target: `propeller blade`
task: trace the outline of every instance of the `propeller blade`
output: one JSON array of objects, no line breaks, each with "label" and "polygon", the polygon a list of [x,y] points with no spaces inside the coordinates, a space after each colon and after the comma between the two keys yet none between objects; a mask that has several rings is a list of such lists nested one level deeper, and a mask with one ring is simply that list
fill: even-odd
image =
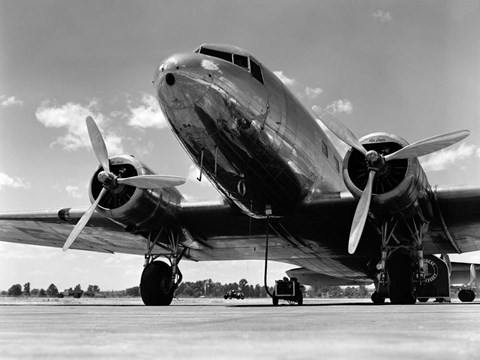
[{"label": "propeller blade", "polygon": [[118,178],[117,181],[118,184],[130,185],[139,188],[143,188],[148,189],[169,187],[178,186],[184,184],[186,181],[186,179],[182,177],[165,175],[140,175],[127,178]]},{"label": "propeller blade", "polygon": [[471,287],[475,287],[476,283],[476,268],[475,264],[471,264],[470,267],[470,280],[469,284]]},{"label": "propeller blade", "polygon": [[110,172],[109,165],[109,161],[108,152],[102,135],[99,129],[94,120],[90,115],[86,119],[86,123],[90,140],[95,154],[101,165],[106,172]]},{"label": "propeller blade", "polygon": [[68,250],[88,222],[99,203],[108,190],[106,188],[102,188],[101,192],[95,201],[88,209],[83,215],[70,234],[65,243],[63,247],[63,251]]},{"label": "propeller blade", "polygon": [[367,152],[365,148],[361,144],[353,133],[339,120],[322,108],[317,106],[313,106],[312,110],[318,118],[325,126],[341,140],[350,146],[356,149],[366,156]]},{"label": "propeller blade", "polygon": [[467,130],[460,130],[453,132],[447,133],[435,136],[415,142],[391,154],[385,156],[385,160],[388,161],[398,159],[404,159],[418,157],[429,154],[447,147],[456,143],[467,137],[471,133]]},{"label": "propeller blade", "polygon": [[366,221],[368,215],[371,198],[373,182],[375,175],[375,171],[370,171],[368,180],[366,186],[357,206],[353,220],[349,238],[348,251],[351,255],[354,253],[357,247],[361,237]]}]

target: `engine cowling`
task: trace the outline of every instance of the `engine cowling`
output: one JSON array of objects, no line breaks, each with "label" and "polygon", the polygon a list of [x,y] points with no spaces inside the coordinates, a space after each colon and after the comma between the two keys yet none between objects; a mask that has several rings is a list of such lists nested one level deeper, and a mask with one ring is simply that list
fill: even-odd
[{"label": "engine cowling", "polygon": [[[182,198],[180,194],[174,187],[159,189],[143,189],[127,185],[119,185],[114,189],[109,189],[107,194],[102,198],[97,209],[98,212],[111,219],[137,231],[158,229],[160,226],[173,219],[178,210],[178,206]],[[117,177],[130,177],[138,175],[156,174],[150,168],[132,156],[126,155],[114,157],[110,159],[110,169]],[[92,203],[98,196],[103,186],[96,176],[104,169],[100,166],[91,179],[89,189],[89,196]]]},{"label": "engine cowling", "polygon": [[[371,211],[377,215],[386,214],[396,216],[409,217],[418,213],[420,208],[426,217],[431,214],[427,192],[429,185],[426,176],[417,158],[393,160],[389,161],[376,173],[372,188]],[[369,169],[365,157],[358,150],[351,148],[345,156],[343,166],[343,173],[345,184],[354,197],[359,199],[368,181]],[[405,147],[408,143],[403,139],[395,135],[380,132],[367,135],[358,140],[368,150],[374,150],[385,156]]]}]

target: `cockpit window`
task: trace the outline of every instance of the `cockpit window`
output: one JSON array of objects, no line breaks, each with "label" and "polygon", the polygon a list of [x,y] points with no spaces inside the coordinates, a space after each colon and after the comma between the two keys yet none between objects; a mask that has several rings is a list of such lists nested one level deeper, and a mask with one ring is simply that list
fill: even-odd
[{"label": "cockpit window", "polygon": [[[193,52],[218,58],[233,63],[238,66],[250,72],[252,76],[262,84],[264,83],[261,66],[257,62],[247,55],[233,54],[230,52],[213,49],[210,46],[202,45]],[[214,47],[219,47],[217,46],[211,46]]]},{"label": "cockpit window", "polygon": [[252,76],[256,79],[261,83],[264,84],[261,68],[256,62],[251,59],[250,60],[250,64],[251,72]]},{"label": "cockpit window", "polygon": [[227,61],[232,62],[232,54],[230,53],[225,52],[216,50],[209,49],[205,47],[203,47],[200,49],[200,53],[203,54],[210,56],[216,57]]},{"label": "cockpit window", "polygon": [[248,58],[245,56],[234,54],[233,56],[234,62],[235,64],[240,66],[246,69],[248,69]]}]

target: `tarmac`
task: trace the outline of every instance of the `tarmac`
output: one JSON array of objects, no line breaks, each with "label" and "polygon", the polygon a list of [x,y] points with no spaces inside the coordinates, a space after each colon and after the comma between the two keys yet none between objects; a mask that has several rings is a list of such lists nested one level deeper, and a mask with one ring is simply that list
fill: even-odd
[{"label": "tarmac", "polygon": [[274,308],[268,300],[225,300],[221,299],[175,300],[170,307],[144,307],[140,300],[76,299],[57,299],[41,302],[15,301],[0,299],[0,359],[232,359],[413,359],[480,359],[480,302],[441,304],[432,302],[406,306],[385,304],[380,306],[371,304],[370,300],[336,300],[306,299],[304,306],[284,304]]}]

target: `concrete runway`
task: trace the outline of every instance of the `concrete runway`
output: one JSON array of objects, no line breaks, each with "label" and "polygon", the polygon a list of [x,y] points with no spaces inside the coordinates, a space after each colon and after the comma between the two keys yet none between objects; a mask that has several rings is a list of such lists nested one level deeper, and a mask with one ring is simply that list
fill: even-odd
[{"label": "concrete runway", "polygon": [[145,307],[137,300],[127,302],[114,300],[114,304],[107,301],[57,300],[36,304],[25,302],[0,302],[0,359],[110,359],[186,359],[190,358],[201,359],[356,359],[480,359],[480,302],[443,304],[430,303],[407,306],[388,305],[376,306],[367,301],[319,300],[307,300],[304,306],[271,306],[269,300],[189,300],[175,301],[171,307]]}]

